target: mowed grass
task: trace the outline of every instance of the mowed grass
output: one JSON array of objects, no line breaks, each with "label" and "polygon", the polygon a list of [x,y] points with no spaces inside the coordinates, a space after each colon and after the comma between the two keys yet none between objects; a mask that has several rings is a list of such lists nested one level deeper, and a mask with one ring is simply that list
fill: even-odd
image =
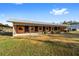
[{"label": "mowed grass", "polygon": [[20,37],[22,38],[17,37],[13,38],[12,36],[4,36],[0,35],[0,55],[3,56],[70,56],[79,55],[79,50],[78,46],[79,48],[79,43],[78,42],[71,39],[71,40],[68,38],[64,38],[63,35],[55,34],[57,35],[44,35],[36,37],[29,36],[27,37]]}]

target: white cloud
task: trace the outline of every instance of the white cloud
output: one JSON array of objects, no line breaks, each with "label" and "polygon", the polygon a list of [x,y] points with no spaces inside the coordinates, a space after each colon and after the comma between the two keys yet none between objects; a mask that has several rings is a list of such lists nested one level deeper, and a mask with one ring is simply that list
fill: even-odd
[{"label": "white cloud", "polygon": [[24,3],[13,3],[17,5],[22,5]]},{"label": "white cloud", "polygon": [[52,9],[50,12],[50,14],[57,15],[64,15],[69,13],[70,12],[66,9],[68,8],[64,8],[60,9]]},{"label": "white cloud", "polygon": [[4,24],[8,24],[8,25],[12,26],[12,23],[6,22],[8,21],[10,17],[8,15],[4,14],[0,14],[0,23]]}]

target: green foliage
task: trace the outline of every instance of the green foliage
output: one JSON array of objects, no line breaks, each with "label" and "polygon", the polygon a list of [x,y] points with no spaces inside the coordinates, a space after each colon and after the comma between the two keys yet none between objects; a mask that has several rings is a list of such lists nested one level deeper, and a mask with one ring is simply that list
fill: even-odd
[{"label": "green foliage", "polygon": [[62,31],[58,30],[54,30],[56,31],[51,31],[51,34],[58,34]]},{"label": "green foliage", "polygon": [[75,21],[67,21],[69,22],[64,21],[63,24],[70,25],[74,25],[79,24],[79,22]]},{"label": "green foliage", "polygon": [[44,30],[44,34],[47,34],[46,30],[45,32]]}]

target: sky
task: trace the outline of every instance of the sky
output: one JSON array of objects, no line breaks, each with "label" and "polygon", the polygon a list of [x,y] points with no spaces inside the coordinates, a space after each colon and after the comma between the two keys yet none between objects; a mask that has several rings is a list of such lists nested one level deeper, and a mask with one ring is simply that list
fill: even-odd
[{"label": "sky", "polygon": [[10,18],[16,18],[17,20],[22,19],[27,19],[25,20],[29,19],[27,20],[38,21],[44,22],[55,23],[59,23],[65,21],[72,21],[70,20],[75,21],[79,21],[79,3],[0,3],[0,23],[6,24],[10,24],[10,23],[6,21],[10,20]]}]

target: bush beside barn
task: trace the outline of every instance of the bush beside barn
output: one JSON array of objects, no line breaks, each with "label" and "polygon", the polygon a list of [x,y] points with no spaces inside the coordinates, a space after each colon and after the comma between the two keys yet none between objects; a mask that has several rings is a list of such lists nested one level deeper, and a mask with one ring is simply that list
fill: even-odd
[{"label": "bush beside barn", "polygon": [[9,24],[4,24],[0,23],[0,32],[12,32],[12,26],[7,25]]}]

